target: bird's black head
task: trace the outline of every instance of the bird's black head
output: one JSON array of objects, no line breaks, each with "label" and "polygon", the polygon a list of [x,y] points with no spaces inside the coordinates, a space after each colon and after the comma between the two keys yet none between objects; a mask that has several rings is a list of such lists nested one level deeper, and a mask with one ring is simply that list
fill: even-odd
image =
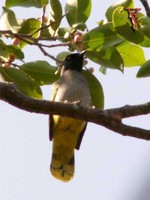
[{"label": "bird's black head", "polygon": [[79,72],[82,72],[84,57],[84,53],[85,55],[86,51],[79,53],[74,53],[67,56],[64,62],[64,71],[69,70],[75,70]]}]

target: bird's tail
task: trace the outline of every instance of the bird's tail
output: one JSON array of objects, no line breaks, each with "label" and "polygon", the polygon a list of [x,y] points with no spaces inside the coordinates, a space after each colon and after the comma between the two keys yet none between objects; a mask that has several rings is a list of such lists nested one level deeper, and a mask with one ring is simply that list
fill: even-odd
[{"label": "bird's tail", "polygon": [[72,179],[74,175],[74,171],[75,167],[74,162],[74,151],[73,154],[70,159],[66,159],[68,158],[63,156],[66,155],[62,152],[59,154],[57,154],[53,152],[52,157],[51,165],[50,166],[50,170],[53,176],[58,179],[62,181],[66,182]]},{"label": "bird's tail", "polygon": [[85,125],[85,122],[79,120],[75,120],[75,119],[57,116],[53,117],[54,122],[53,135],[52,159],[50,167],[51,172],[54,177],[58,179],[66,182],[73,178],[75,169],[74,153],[76,146],[78,149],[78,141],[81,142],[79,137]]}]

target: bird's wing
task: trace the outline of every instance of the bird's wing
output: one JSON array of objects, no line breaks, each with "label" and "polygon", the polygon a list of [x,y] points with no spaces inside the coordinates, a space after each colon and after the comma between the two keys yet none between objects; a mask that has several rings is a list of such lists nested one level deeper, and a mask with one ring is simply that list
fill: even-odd
[{"label": "bird's wing", "polygon": [[85,132],[87,125],[87,121],[84,127],[79,135],[79,137],[75,148],[78,150],[80,149],[80,146]]},{"label": "bird's wing", "polygon": [[[52,132],[53,126],[53,115],[49,115],[49,140],[52,141],[53,135],[53,130]],[[52,91],[51,99],[49,100],[54,101],[58,90],[59,85],[58,82],[55,82],[53,86],[53,93]]]}]

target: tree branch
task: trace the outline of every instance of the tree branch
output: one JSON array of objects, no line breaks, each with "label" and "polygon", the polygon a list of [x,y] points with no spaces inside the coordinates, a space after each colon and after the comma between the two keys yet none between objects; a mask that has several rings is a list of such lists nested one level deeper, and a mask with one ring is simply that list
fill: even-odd
[{"label": "tree branch", "polygon": [[[49,48],[60,47],[68,46],[72,43],[70,42],[62,43],[50,45],[43,44],[40,42],[38,41],[42,40],[41,35],[39,38],[35,38],[31,37],[37,32],[40,31],[46,27],[42,27],[35,32],[31,34],[26,34],[14,33],[10,30],[0,30],[0,33],[3,34],[12,36],[27,43],[27,44],[37,46],[41,51],[44,55],[52,59],[53,60],[61,63],[60,61],[50,54],[43,48],[45,47]],[[49,40],[51,41],[53,40],[60,39],[60,38],[56,36],[57,37],[51,37]],[[45,39],[46,40],[47,40],[49,39]],[[49,24],[48,26],[50,26]]]},{"label": "tree branch", "polygon": [[0,99],[16,107],[29,112],[32,112],[44,114],[55,114],[70,117],[87,121],[101,125],[113,131],[125,136],[130,136],[147,140],[150,140],[150,130],[147,130],[136,127],[129,126],[122,123],[122,119],[124,118],[136,116],[150,113],[150,102],[144,104],[132,106],[126,106],[118,108],[103,110],[91,108],[89,108],[82,106],[78,103],[70,103],[52,102],[44,100],[39,100],[28,97],[19,92],[14,85],[9,83],[10,84],[0,82]]},{"label": "tree branch", "polygon": [[149,4],[147,0],[140,0],[144,7],[146,12],[147,16],[150,17],[150,8]]}]

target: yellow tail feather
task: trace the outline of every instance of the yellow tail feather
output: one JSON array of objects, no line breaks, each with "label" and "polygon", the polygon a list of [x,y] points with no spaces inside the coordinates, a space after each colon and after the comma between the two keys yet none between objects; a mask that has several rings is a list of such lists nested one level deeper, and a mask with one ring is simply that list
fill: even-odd
[{"label": "yellow tail feather", "polygon": [[79,120],[78,120],[71,118],[63,117],[55,115],[53,117],[53,148],[52,159],[50,167],[51,172],[54,177],[58,179],[66,182],[70,180],[73,178],[75,169],[74,158],[74,151],[77,145],[80,140],[80,134],[84,128],[86,124],[86,122]]},{"label": "yellow tail feather", "polygon": [[56,157],[58,157],[54,154],[53,153],[52,160],[50,168],[52,175],[56,178],[62,181],[67,182],[73,178],[74,174],[74,154],[73,156],[69,162],[67,163],[63,163],[63,162],[61,163],[59,159],[58,161]]}]

